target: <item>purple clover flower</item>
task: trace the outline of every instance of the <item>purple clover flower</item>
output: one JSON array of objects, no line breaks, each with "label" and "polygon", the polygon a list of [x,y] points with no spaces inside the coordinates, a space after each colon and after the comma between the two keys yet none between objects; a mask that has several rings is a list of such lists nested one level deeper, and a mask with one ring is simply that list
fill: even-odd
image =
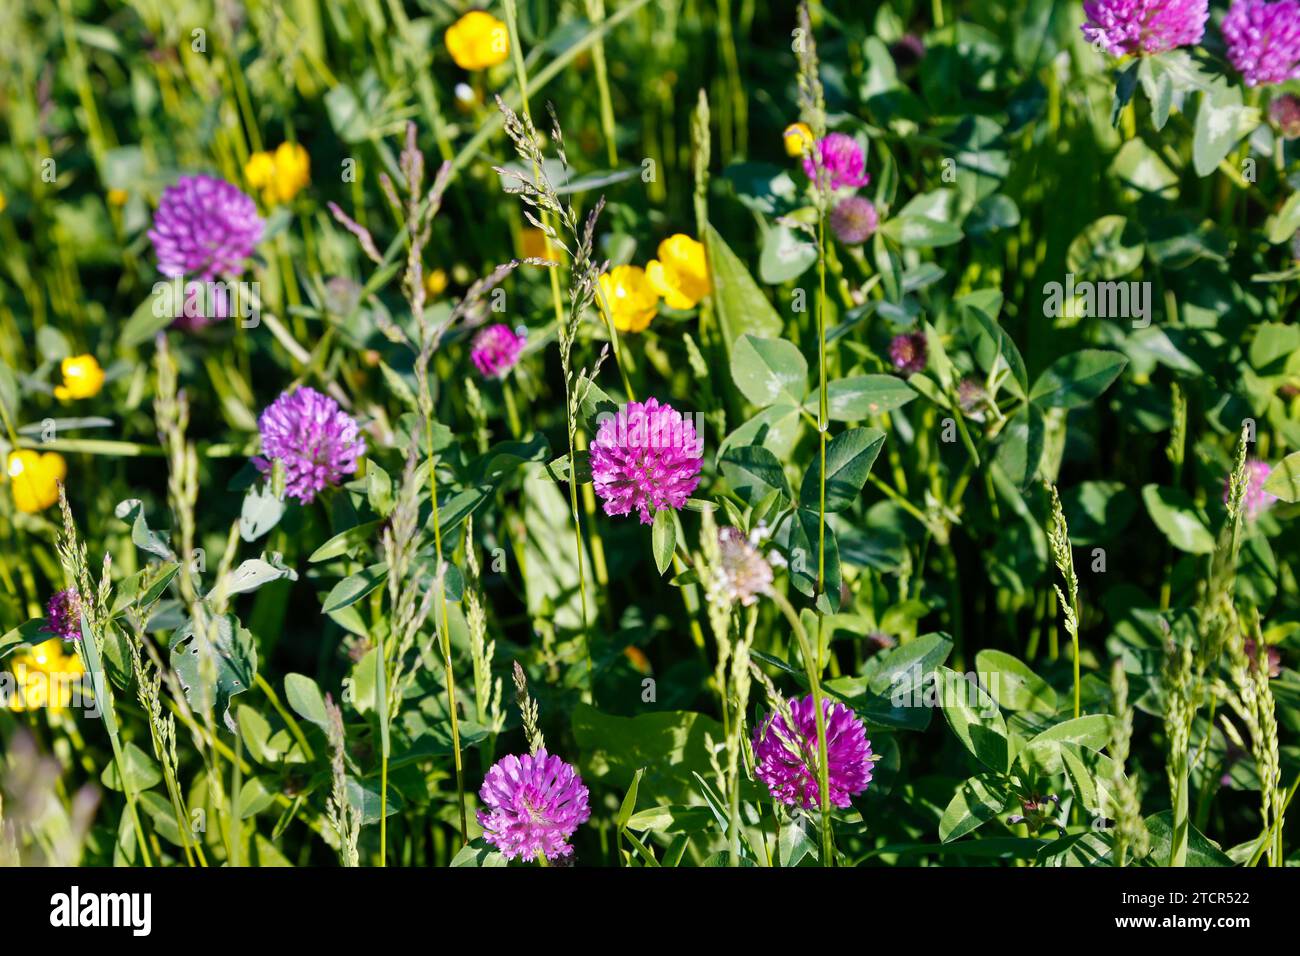
[{"label": "purple clover flower", "polygon": [[263,454],[252,461],[264,475],[271,472],[273,458],[284,461],[287,494],[305,504],[312,502],[316,494],[328,485],[337,485],[343,476],[356,472],[358,458],[365,453],[366,447],[356,422],[342,410],[336,400],[305,386],[283,394],[262,412],[258,422]]},{"label": "purple clover flower", "polygon": [[830,226],[837,239],[847,245],[861,245],[874,234],[878,226],[878,214],[873,204],[865,198],[858,196],[847,196],[835,205],[829,216]]},{"label": "purple clover flower", "polygon": [[919,331],[896,335],[889,345],[889,353],[891,364],[905,376],[921,372],[926,368],[928,357],[928,345],[925,333]]},{"label": "purple clover flower", "polygon": [[1300,77],[1300,0],[1279,0],[1275,3],[1264,0],[1236,0],[1223,19],[1222,30],[1227,46],[1228,59],[1243,76],[1248,86],[1278,84]]},{"label": "purple clover flower", "polygon": [[1278,127],[1280,134],[1284,139],[1293,140],[1300,138],[1300,98],[1293,94],[1285,94],[1274,99],[1269,108],[1269,116],[1273,123]]},{"label": "purple clover flower", "polygon": [[78,591],[74,588],[67,588],[52,595],[47,603],[45,621],[41,627],[41,631],[63,639],[73,641],[81,639],[81,603]]},{"label": "purple clover flower", "polygon": [[[820,795],[816,770],[818,750],[816,719],[812,694],[789,704],[795,727],[790,728],[782,714],[774,713],[755,730],[753,741],[756,775],[767,787],[775,799],[788,805],[810,810],[820,806]],[[872,778],[872,750],[863,724],[848,706],[823,697],[822,707],[826,725],[828,779],[830,803],[839,808],[848,808],[852,797],[865,791]]]},{"label": "purple clover flower", "polygon": [[[1277,501],[1277,497],[1262,488],[1272,471],[1272,467],[1263,461],[1253,459],[1247,462],[1246,472],[1247,488],[1243,504],[1245,517],[1249,520],[1254,520]],[[1225,480],[1223,498],[1225,505],[1229,503],[1231,495],[1231,474]]]},{"label": "purple clover flower", "polygon": [[702,443],[691,422],[670,406],[650,397],[644,403],[632,402],[616,414],[604,418],[590,447],[590,460],[595,492],[601,497],[606,515],[614,516],[627,515],[636,507],[642,524],[651,524],[653,512],[669,508],[680,509],[699,483],[702,464]]},{"label": "purple clover flower", "polygon": [[505,377],[518,360],[526,341],[523,336],[518,335],[505,324],[499,323],[484,328],[474,337],[471,347],[471,359],[483,377],[500,379]]},{"label": "purple clover flower", "polygon": [[1208,16],[1208,0],[1090,0],[1083,5],[1087,21],[1081,28],[1088,42],[1099,46],[1116,56],[1159,53],[1179,47],[1197,44],[1202,40]]},{"label": "purple clover flower", "polygon": [[160,271],[168,277],[187,276],[207,281],[219,275],[240,273],[263,233],[264,225],[254,201],[229,182],[205,175],[181,177],[174,185],[164,190],[149,235],[154,247]]},{"label": "purple clover flower", "polygon": [[484,831],[484,841],[498,848],[507,859],[535,859],[540,852],[548,859],[571,856],[573,848],[567,841],[581,824],[589,820],[588,791],[574,767],[542,748],[536,754],[508,755],[492,766],[487,773],[479,794],[486,809],[478,811],[477,818]]},{"label": "purple clover flower", "polygon": [[862,149],[852,137],[844,133],[832,132],[817,142],[813,151],[803,159],[803,167],[809,179],[818,184],[818,170],[823,173],[830,189],[851,188],[862,188],[870,182],[870,176],[864,172],[865,158]]}]

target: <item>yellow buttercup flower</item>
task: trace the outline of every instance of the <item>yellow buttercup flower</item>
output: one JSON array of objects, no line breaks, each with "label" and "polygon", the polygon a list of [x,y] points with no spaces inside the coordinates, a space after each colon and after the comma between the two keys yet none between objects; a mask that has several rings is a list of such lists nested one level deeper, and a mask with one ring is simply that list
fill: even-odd
[{"label": "yellow buttercup flower", "polygon": [[129,199],[129,195],[126,190],[115,188],[109,190],[107,194],[107,199],[109,204],[119,208],[125,205]]},{"label": "yellow buttercup flower", "polygon": [[663,240],[658,247],[658,259],[647,262],[646,273],[649,282],[671,309],[692,309],[710,290],[709,278],[704,246],[699,242],[683,234],[675,234]]},{"label": "yellow buttercup flower", "polygon": [[456,64],[463,69],[470,71],[480,71],[502,63],[509,53],[509,41],[507,27],[503,22],[483,11],[471,11],[460,18],[445,33],[446,46]]},{"label": "yellow buttercup flower", "polygon": [[603,308],[607,308],[615,328],[625,332],[639,332],[646,329],[657,312],[659,296],[647,278],[645,271],[640,267],[632,265],[621,265],[600,276],[599,282]]},{"label": "yellow buttercup flower", "polygon": [[17,685],[9,704],[10,710],[19,711],[47,708],[53,711],[63,711],[72,700],[73,684],[85,674],[84,668],[77,652],[65,653],[61,639],[54,638],[13,656],[10,665]]},{"label": "yellow buttercup flower", "polygon": [[296,143],[284,142],[273,152],[258,152],[251,155],[243,170],[249,186],[261,191],[263,201],[268,206],[291,201],[298,193],[310,183],[310,157],[304,147]]},{"label": "yellow buttercup flower", "polygon": [[38,453],[28,448],[11,452],[8,458],[7,469],[16,508],[26,513],[37,513],[58,501],[58,485],[66,476],[66,464],[62,456],[54,452]]},{"label": "yellow buttercup flower", "polygon": [[522,256],[526,258],[550,258],[549,254],[547,237],[541,229],[534,227],[526,227],[520,231],[520,247]]},{"label": "yellow buttercup flower", "polygon": [[446,289],[448,285],[448,276],[445,270],[438,268],[430,270],[426,275],[425,280],[425,289],[427,294],[432,298],[436,298],[442,294]]},{"label": "yellow buttercup flower", "polygon": [[5,195],[0,191],[0,212],[3,212],[7,206],[7,201]]},{"label": "yellow buttercup flower", "polygon": [[87,354],[64,358],[61,364],[63,383],[54,388],[55,397],[62,401],[93,397],[101,390],[105,375],[94,356]]},{"label": "yellow buttercup flower", "polygon": [[796,122],[787,126],[783,134],[784,146],[788,155],[794,157],[802,156],[812,145],[814,141],[812,131],[808,125],[802,122]]}]

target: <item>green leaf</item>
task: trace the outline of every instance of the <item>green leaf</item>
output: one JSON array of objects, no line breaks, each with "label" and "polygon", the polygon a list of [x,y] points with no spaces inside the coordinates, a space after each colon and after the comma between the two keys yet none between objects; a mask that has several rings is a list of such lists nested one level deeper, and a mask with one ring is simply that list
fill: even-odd
[{"label": "green leaf", "polygon": [[378,563],[345,578],[337,583],[328,594],[322,607],[322,612],[327,614],[347,607],[362,599],[383,583],[388,574],[387,563]]},{"label": "green leaf", "polygon": [[1140,59],[1138,78],[1151,107],[1152,122],[1157,131],[1162,130],[1167,122],[1172,106],[1174,87],[1173,79],[1165,62],[1160,56],[1145,56]]},{"label": "green leaf", "polygon": [[807,362],[797,347],[786,340],[762,338],[747,334],[734,341],[731,362],[731,371],[733,380],[746,399],[759,408],[777,404],[800,406],[807,390]]},{"label": "green leaf", "polygon": [[1079,803],[1089,814],[1101,814],[1105,808],[1100,798],[1100,792],[1092,770],[1088,767],[1081,749],[1076,743],[1062,743],[1060,747],[1063,769]]},{"label": "green leaf", "polygon": [[706,715],[685,711],[658,711],[627,717],[603,713],[583,702],[573,708],[572,723],[584,780],[597,780],[617,789],[627,790],[639,771],[643,771],[641,783],[654,797],[676,803],[697,802],[694,772],[712,777],[710,760],[714,744],[724,739],[721,724]]},{"label": "green leaf", "polygon": [[[801,507],[796,509],[790,536],[790,573],[791,581],[799,592],[810,597],[817,597],[819,543],[820,527],[818,513]],[[841,575],[837,539],[833,529],[827,521],[825,528],[825,585],[823,593],[831,598],[837,605],[841,589]]]},{"label": "green leaf", "polygon": [[1008,770],[1010,750],[1005,722],[995,701],[976,684],[946,667],[940,667],[937,672],[939,676],[941,700],[945,716],[954,733],[970,753],[991,770],[1001,774]]},{"label": "green leaf", "polygon": [[793,496],[790,486],[779,459],[770,451],[762,446],[748,445],[728,449],[720,458],[719,465],[731,488],[748,504],[754,505],[774,491],[778,492],[783,507],[788,506]]},{"label": "green leaf", "polygon": [[912,248],[927,248],[948,246],[960,242],[964,236],[960,227],[949,221],[943,221],[919,215],[900,215],[886,221],[880,228],[881,233],[902,246]]},{"label": "green leaf", "polygon": [[[903,379],[893,375],[873,374],[833,380],[828,384],[827,391],[829,419],[839,421],[859,421],[889,412],[901,407],[917,397],[916,391]],[[815,415],[819,404],[819,398],[815,394],[810,396],[803,405],[809,413]]]},{"label": "green leaf", "polygon": [[645,769],[638,768],[621,804],[616,819],[616,828],[621,830],[627,827],[635,809],[640,782]]},{"label": "green leaf", "polygon": [[1061,492],[1062,507],[1067,518],[1072,540],[1075,545],[1088,545],[1114,539],[1125,529],[1137,509],[1136,496],[1132,494],[1125,483],[1116,481],[1086,481]]},{"label": "green leaf", "polygon": [[1044,415],[1036,404],[1026,404],[1019,409],[1006,425],[997,445],[995,460],[1009,479],[1021,488],[1027,487],[1037,476],[1045,445]]},{"label": "green leaf", "polygon": [[[830,441],[826,449],[825,509],[829,514],[849,508],[860,494],[885,438],[884,432],[873,428],[853,428],[842,433]],[[800,492],[800,503],[802,507],[814,512],[820,511],[821,461],[819,455],[805,476]]]},{"label": "green leaf", "polygon": [[240,525],[240,537],[247,542],[252,542],[266,534],[277,525],[285,511],[285,503],[273,493],[269,482],[262,487],[254,486],[247,491],[241,508]]},{"label": "green leaf", "polygon": [[1075,408],[1088,404],[1101,395],[1115,380],[1127,365],[1127,358],[1117,352],[1087,349],[1065,355],[1058,359],[1037,378],[1030,392],[1030,400],[1043,407]]},{"label": "green leaf", "polygon": [[1300,225],[1300,192],[1292,192],[1280,210],[1266,221],[1265,228],[1269,242],[1276,245],[1287,241],[1295,234]]},{"label": "green leaf", "polygon": [[1183,490],[1148,484],[1142,489],[1142,498],[1152,520],[1175,548],[1191,554],[1208,554],[1214,551],[1215,541],[1191,499]]},{"label": "green leaf", "polygon": [[987,775],[980,775],[968,779],[962,783],[944,811],[939,824],[939,837],[942,843],[947,843],[967,835],[1001,814],[1011,801],[1009,794],[997,778]]},{"label": "green leaf", "polygon": [[313,552],[308,559],[309,563],[315,563],[343,555],[371,540],[383,523],[380,519],[353,526],[333,536]]},{"label": "green leaf", "polygon": [[0,639],[0,659],[15,651],[37,644],[49,639],[49,635],[42,631],[45,622],[43,618],[34,618],[5,633]]},{"label": "green leaf", "polygon": [[1120,215],[1110,215],[1099,218],[1089,225],[1073,240],[1067,251],[1067,268],[1076,275],[1095,276],[1105,280],[1114,280],[1137,269],[1143,259],[1144,247],[1140,239],[1129,230],[1127,218]]},{"label": "green leaf", "polygon": [[[1264,491],[1274,495],[1282,501],[1293,503],[1300,499],[1300,452],[1294,452],[1286,457],[1274,467],[1262,487]],[[4,652],[0,646],[0,653]]]},{"label": "green leaf", "polygon": [[[164,295],[151,291],[122,326],[118,344],[121,349],[132,349],[152,339],[156,334],[169,326],[176,316],[176,310],[167,308],[163,305],[171,300],[170,294]],[[162,284],[170,286],[170,280],[158,280]]]},{"label": "green leaf", "polygon": [[[1235,865],[1216,843],[1189,824],[1188,842],[1186,867],[1230,867]],[[1151,838],[1151,847],[1148,859],[1161,866],[1167,865],[1170,858],[1173,832],[1173,810],[1166,810],[1145,819],[1145,826]]]},{"label": "green leaf", "polygon": [[450,862],[450,867],[471,867],[475,868],[498,867],[504,867],[509,864],[503,854],[488,844],[480,837],[464,845]]},{"label": "green leaf", "polygon": [[1057,702],[1055,691],[1023,662],[1017,658],[1000,650],[986,649],[976,654],[976,669],[982,683],[1000,706],[1009,710],[1020,711],[1024,710],[1049,715],[1056,714]]},{"label": "green leaf", "polygon": [[[1028,377],[1023,358],[1018,348],[1007,332],[986,309],[972,300],[979,293],[972,293],[957,301],[973,315],[984,333],[992,342],[998,355],[1012,374],[1006,381],[1007,387],[1016,398],[1025,399],[1029,391]],[[985,365],[988,369],[992,362]]]},{"label": "green leaf", "polygon": [[796,443],[801,429],[801,420],[799,406],[791,404],[783,404],[764,408],[739,426],[724,438],[719,449],[720,454],[733,447],[751,445],[759,445],[770,450],[779,457],[787,457]]},{"label": "green leaf", "polygon": [[1260,114],[1257,108],[1244,106],[1241,87],[1219,79],[1200,99],[1197,115],[1193,145],[1194,168],[1199,176],[1206,177],[1215,171],[1221,161],[1225,159],[1237,143],[1259,125]]},{"label": "green leaf", "polygon": [[391,817],[399,812],[403,805],[401,796],[389,780],[386,805],[382,802],[377,780],[371,785],[364,784],[352,776],[347,776],[345,788],[347,799],[354,809],[359,812],[362,826],[378,823],[381,817]]},{"label": "green leaf", "polygon": [[1059,773],[1062,769],[1062,745],[1076,745],[1094,751],[1100,751],[1109,745],[1114,718],[1106,714],[1091,714],[1063,721],[1038,734],[1027,745],[1025,753],[1032,756],[1047,773]]},{"label": "green leaf", "polygon": [[667,569],[671,564],[674,552],[676,535],[675,512],[668,509],[664,509],[655,512],[652,521],[652,550],[657,569],[660,575],[664,574]]},{"label": "green leaf", "polygon": [[764,337],[775,337],[781,334],[783,327],[782,319],[743,264],[711,225],[706,225],[703,236],[712,282],[712,295],[720,325],[729,345],[745,332]]},{"label": "green leaf", "polygon": [[[298,576],[294,569],[260,559],[248,559],[224,576],[213,589],[213,593],[219,593],[226,597],[254,591],[266,584],[282,578],[297,580]],[[275,554],[275,560],[279,562],[279,556]]]},{"label": "green leaf", "polygon": [[290,707],[301,717],[314,724],[324,731],[328,731],[329,718],[326,710],[324,697],[319,687],[312,678],[298,673],[287,673],[284,682],[287,701]]},{"label": "green leaf", "polygon": [[765,284],[776,285],[795,279],[817,261],[817,247],[789,227],[779,225],[768,230],[764,238],[759,264],[759,277]]},{"label": "green leaf", "polygon": [[155,760],[132,742],[128,741],[123,744],[122,751],[125,775],[129,790],[124,790],[116,761],[110,762],[101,774],[100,779],[104,786],[117,792],[129,792],[138,794],[153,787],[162,780],[162,774]]},{"label": "green leaf", "polygon": [[169,561],[175,557],[164,536],[151,530],[144,516],[142,500],[136,499],[126,499],[115,506],[115,516],[132,527],[132,540],[136,547]]},{"label": "green leaf", "polygon": [[187,621],[173,635],[170,646],[170,659],[191,706],[201,714],[214,707],[220,712],[228,727],[234,732],[235,724],[229,713],[229,705],[232,698],[246,691],[253,683],[257,669],[257,650],[251,634],[230,613],[209,620],[204,633],[196,632],[192,621]]}]

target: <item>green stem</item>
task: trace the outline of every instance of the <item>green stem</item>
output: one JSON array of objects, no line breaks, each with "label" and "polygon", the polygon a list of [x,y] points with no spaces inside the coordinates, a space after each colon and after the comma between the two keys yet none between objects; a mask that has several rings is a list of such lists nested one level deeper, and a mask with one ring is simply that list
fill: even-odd
[{"label": "green stem", "polygon": [[[822,704],[823,697],[820,685],[820,653],[814,655],[807,634],[797,613],[787,599],[776,590],[770,595],[791,626],[799,646],[813,698],[818,748],[817,762],[818,788],[821,819],[821,860],[824,867],[832,866],[834,849],[829,801],[829,775],[825,720]],[[819,627],[822,618],[818,615]]]}]

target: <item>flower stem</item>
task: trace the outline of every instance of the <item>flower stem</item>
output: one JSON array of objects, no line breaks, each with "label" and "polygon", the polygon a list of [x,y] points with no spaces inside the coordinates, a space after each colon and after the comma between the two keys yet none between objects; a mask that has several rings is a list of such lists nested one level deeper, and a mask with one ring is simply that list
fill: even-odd
[{"label": "flower stem", "polygon": [[[783,595],[774,590],[770,595],[791,625],[800,649],[813,699],[818,742],[818,790],[821,818],[821,854],[823,866],[832,866],[834,850],[831,817],[829,805],[829,774],[825,719],[822,704],[823,697],[820,685],[820,655],[814,655],[805,630],[797,612]],[[822,616],[817,615],[820,629]]]}]

